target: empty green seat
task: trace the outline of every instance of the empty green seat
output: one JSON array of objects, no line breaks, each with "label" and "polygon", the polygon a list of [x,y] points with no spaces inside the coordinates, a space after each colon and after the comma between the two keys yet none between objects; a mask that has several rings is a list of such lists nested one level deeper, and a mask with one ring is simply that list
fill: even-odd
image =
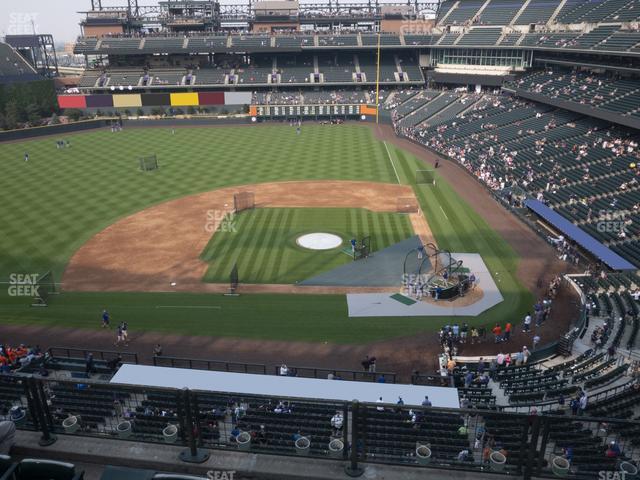
[{"label": "empty green seat", "polygon": [[19,463],[12,466],[0,479],[1,480],[81,480],[84,478],[84,471],[77,472],[73,464],[59,461],[38,459],[24,459]]}]

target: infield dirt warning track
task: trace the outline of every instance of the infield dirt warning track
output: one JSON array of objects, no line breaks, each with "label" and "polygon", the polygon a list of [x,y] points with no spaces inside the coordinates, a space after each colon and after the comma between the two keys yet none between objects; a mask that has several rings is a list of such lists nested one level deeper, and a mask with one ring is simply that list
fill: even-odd
[{"label": "infield dirt warning track", "polygon": [[[162,203],[125,217],[101,231],[84,244],[72,257],[63,275],[62,289],[68,291],[110,291],[149,292],[154,291],[225,292],[229,284],[211,284],[200,281],[209,265],[199,257],[224,217],[219,213],[232,211],[234,194],[243,191],[253,191],[257,208],[362,208],[377,212],[397,212],[399,198],[416,198],[412,189],[409,185],[350,181],[291,181],[229,187],[193,195]],[[360,290],[356,288],[343,288],[264,284],[240,285],[243,292],[268,293],[344,293]],[[415,234],[419,235],[424,243],[435,243],[433,235],[421,211],[408,214]],[[361,291],[379,291],[388,289],[365,287]]]}]

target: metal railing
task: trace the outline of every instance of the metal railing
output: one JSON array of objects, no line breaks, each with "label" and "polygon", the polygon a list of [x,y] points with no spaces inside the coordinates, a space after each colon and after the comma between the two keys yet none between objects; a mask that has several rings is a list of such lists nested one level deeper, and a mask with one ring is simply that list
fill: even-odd
[{"label": "metal railing", "polygon": [[[239,373],[258,374],[269,374],[280,375],[280,366],[268,366],[264,364],[237,362],[222,360],[202,359],[157,355],[152,358],[153,366]],[[345,380],[375,382],[380,382],[383,378],[385,383],[397,383],[397,376],[396,372],[372,372],[361,370],[355,370],[298,366],[289,366],[287,375],[308,378],[326,379],[331,377],[337,380]],[[139,362],[138,354],[134,352],[85,349],[70,347],[50,347],[47,351],[49,359],[70,359],[78,361],[84,361],[89,353],[93,353],[94,361],[108,361],[120,358],[122,363],[131,363],[136,364],[145,362]]]},{"label": "metal railing", "polygon": [[84,384],[71,381],[0,375],[0,390],[6,411],[12,411],[19,429],[36,429],[42,432],[41,445],[54,443],[57,435],[72,435],[147,442],[166,443],[186,447],[179,458],[188,462],[205,461],[211,450],[243,451],[275,455],[306,455],[312,458],[342,460],[348,473],[356,475],[362,471],[360,463],[374,463],[472,471],[479,477],[484,472],[521,475],[527,480],[533,476],[550,477],[568,465],[567,478],[595,478],[598,472],[619,471],[623,462],[639,456],[640,448],[635,441],[640,432],[640,422],[610,418],[564,415],[526,415],[486,410],[436,408],[396,404],[331,401],[319,399],[282,398],[226,392],[180,390],[113,384]]},{"label": "metal railing", "polygon": [[414,373],[411,377],[411,384],[415,385],[436,386],[451,386],[451,380],[452,380],[449,376],[445,377],[438,375],[429,375]]},{"label": "metal railing", "polygon": [[107,361],[120,358],[121,363],[138,364],[138,354],[135,352],[87,349],[68,347],[54,347],[56,346],[47,348],[47,353],[52,358],[85,359],[90,352],[95,360]]},{"label": "metal railing", "polygon": [[[306,378],[325,379],[332,375],[332,379],[339,380],[364,381],[375,382],[384,379],[384,383],[396,383],[397,374],[392,372],[373,372],[362,370],[355,370],[337,369],[313,367],[300,367],[287,365],[287,375]],[[281,376],[281,366],[274,366],[274,373]]]},{"label": "metal railing", "polygon": [[232,362],[216,360],[207,360],[176,357],[160,356],[153,356],[153,366],[162,366],[176,368],[198,369],[205,370],[241,373],[267,374],[267,369],[266,365],[260,364],[245,363],[239,362]]}]

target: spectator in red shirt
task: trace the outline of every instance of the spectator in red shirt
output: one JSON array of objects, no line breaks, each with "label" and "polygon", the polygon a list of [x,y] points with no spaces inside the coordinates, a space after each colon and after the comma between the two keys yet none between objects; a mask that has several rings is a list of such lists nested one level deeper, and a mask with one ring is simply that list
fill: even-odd
[{"label": "spectator in red shirt", "polygon": [[494,334],[495,343],[499,343],[502,339],[501,337],[502,333],[502,329],[498,323],[497,322],[495,326],[492,330],[493,335]]},{"label": "spectator in red shirt", "polygon": [[512,328],[512,324],[509,322],[507,322],[506,326],[505,324],[504,335],[504,341],[508,341],[510,338],[510,336]]}]

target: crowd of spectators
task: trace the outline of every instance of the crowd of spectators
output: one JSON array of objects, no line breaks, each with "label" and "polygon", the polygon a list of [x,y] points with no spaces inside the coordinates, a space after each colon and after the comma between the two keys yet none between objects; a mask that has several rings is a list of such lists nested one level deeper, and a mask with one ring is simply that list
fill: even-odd
[{"label": "crowd of spectators", "polygon": [[[468,343],[472,345],[487,341],[488,330],[485,325],[477,326],[470,326],[465,322],[460,325],[456,323],[444,325],[438,332],[439,342],[446,357],[451,363],[447,365],[448,369],[453,370],[455,363],[454,357],[458,356],[464,345]],[[534,352],[541,342],[540,329],[548,319],[552,309],[552,303],[556,296],[562,280],[561,276],[556,276],[550,281],[545,295],[538,300],[533,306],[532,312],[527,312],[522,322],[522,333],[531,334],[531,348]],[[497,323],[490,329],[495,344],[507,343],[511,341],[514,329],[514,325],[508,320],[504,325]],[[529,355],[528,347],[524,345],[521,357],[514,355],[500,353],[496,358],[498,366],[522,363],[526,363]],[[531,328],[535,325],[535,331]]]},{"label": "crowd of spectators", "polygon": [[39,346],[32,347],[22,344],[16,347],[6,344],[0,345],[0,373],[8,373],[15,369],[28,365],[35,361],[44,357],[44,355]]},{"label": "crowd of spectators", "polygon": [[307,92],[301,91],[258,92],[254,92],[253,97],[254,103],[265,105],[330,105],[365,104],[369,103],[367,96],[368,92],[357,90],[324,90],[322,91],[311,91]]},{"label": "crowd of spectators", "polygon": [[[431,127],[402,127],[396,110],[392,114],[397,133],[457,161],[490,189],[500,193],[513,207],[521,206],[524,199],[533,197],[543,203],[555,205],[559,200],[555,195],[562,189],[578,183],[589,185],[602,176],[602,166],[612,169],[620,166],[614,162],[620,158],[629,163],[630,173],[619,180],[618,188],[612,191],[608,199],[610,209],[618,211],[618,194],[637,189],[640,184],[640,169],[634,168],[640,161],[639,140],[623,129],[585,125],[582,135],[569,139],[552,132],[560,125],[558,113],[540,111],[533,105],[521,100],[485,95],[482,101],[454,119]],[[587,195],[579,195],[580,190],[569,191],[566,202],[568,213],[578,216],[586,212],[583,220],[589,222],[599,220],[599,214],[591,209],[592,199]],[[580,257],[576,244],[561,236],[548,239],[557,247],[559,258],[571,264],[579,264]],[[531,111],[530,124],[538,118],[543,126],[535,128],[525,127],[514,132],[512,127],[520,125],[521,119],[509,124],[498,123],[507,115],[526,109]],[[626,240],[628,230],[622,227],[617,234],[620,240]],[[564,120],[563,128],[576,128],[576,122]],[[640,212],[640,202],[628,209],[630,214]],[[577,163],[569,168],[566,163],[571,155]],[[519,159],[519,149],[527,150],[527,156]],[[501,140],[502,132],[510,129],[507,140]],[[531,152],[540,159],[537,164],[531,161]],[[469,130],[469,122],[474,122],[476,130]],[[525,137],[536,135],[529,143]],[[556,158],[560,152],[564,154],[560,160]],[[591,81],[601,82],[590,77]],[[391,108],[396,106],[392,100]]]},{"label": "crowd of spectators", "polygon": [[551,98],[563,98],[586,105],[596,106],[604,102],[615,98],[622,93],[618,87],[613,86],[605,91],[599,91],[602,87],[609,86],[618,79],[610,78],[588,72],[568,71],[555,72],[552,70],[548,70],[543,73],[538,73],[521,78],[514,83],[516,87],[525,89],[533,93],[542,94]]}]

